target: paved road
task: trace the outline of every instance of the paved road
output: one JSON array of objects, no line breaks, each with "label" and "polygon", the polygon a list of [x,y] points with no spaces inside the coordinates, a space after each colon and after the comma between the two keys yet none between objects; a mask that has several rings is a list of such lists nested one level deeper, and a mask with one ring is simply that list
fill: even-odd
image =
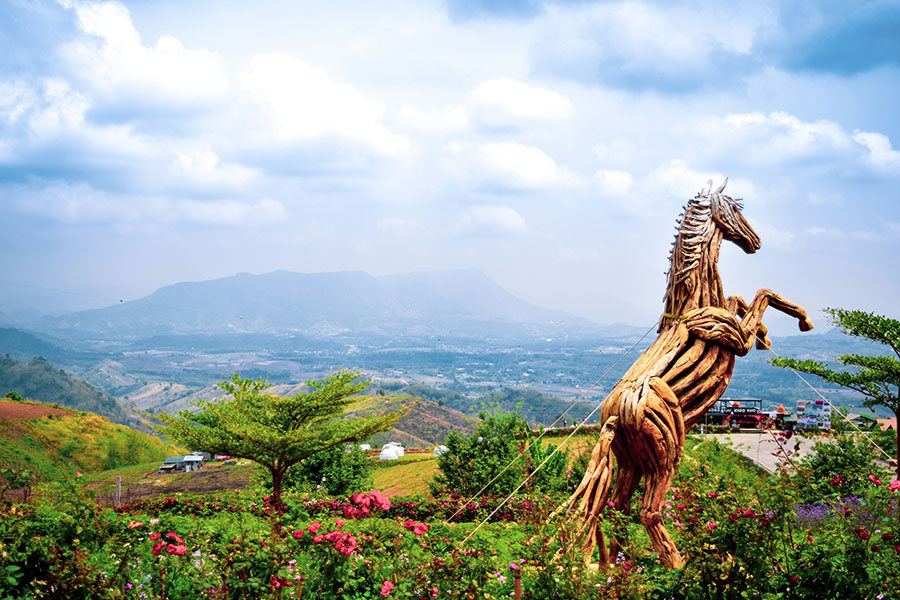
[{"label": "paved road", "polygon": [[[756,464],[770,472],[775,472],[780,460],[773,454],[779,451],[779,445],[771,433],[767,432],[754,433],[706,434],[724,444],[727,440],[732,442],[735,450],[740,452]],[[785,450],[790,454],[793,461],[798,461],[803,456],[812,453],[812,447],[817,440],[795,435],[784,443]],[[794,455],[795,447],[799,443],[799,451]],[[822,438],[823,441],[828,438]]]}]

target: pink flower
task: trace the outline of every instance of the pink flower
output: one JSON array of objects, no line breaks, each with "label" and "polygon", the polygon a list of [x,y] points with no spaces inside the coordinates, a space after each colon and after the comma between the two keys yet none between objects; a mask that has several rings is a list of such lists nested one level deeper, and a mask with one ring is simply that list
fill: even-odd
[{"label": "pink flower", "polygon": [[298,529],[293,531],[292,535],[295,539],[299,540],[302,538],[304,533],[303,530]]},{"label": "pink flower", "polygon": [[711,493],[707,493],[707,497],[711,498],[715,498],[718,496],[718,492],[709,492]]},{"label": "pink flower", "polygon": [[894,479],[889,483],[888,488],[891,491],[897,491],[900,487],[900,480]]},{"label": "pink flower", "polygon": [[140,527],[144,525],[144,524],[145,523],[132,520],[128,522],[128,528],[135,529]]},{"label": "pink flower", "polygon": [[392,582],[388,580],[384,580],[380,592],[380,596],[386,597],[391,594],[391,590],[396,586]]},{"label": "pink flower", "polygon": [[840,486],[844,483],[844,479],[842,475],[836,475],[831,479],[830,484],[833,486]]},{"label": "pink flower", "polygon": [[427,532],[429,530],[429,526],[424,523],[420,523],[409,520],[407,520],[403,523],[403,527],[408,530],[413,532],[415,535],[420,536]]},{"label": "pink flower", "polygon": [[391,503],[388,497],[381,492],[376,490],[372,490],[369,494],[371,498],[373,503],[376,507],[386,511],[391,508]]},{"label": "pink flower", "polygon": [[180,556],[184,556],[187,552],[187,547],[184,545],[180,545],[168,544],[166,548],[166,552],[172,555]]},{"label": "pink flower", "polygon": [[157,542],[153,547],[151,553],[154,556],[159,556],[162,550],[166,545],[166,543],[164,542]]},{"label": "pink flower", "polygon": [[814,543],[814,539],[812,535],[808,535],[807,538],[810,543]]},{"label": "pink flower", "polygon": [[345,524],[345,522],[339,519],[336,519],[335,522],[335,527],[339,529],[340,528],[342,528]]},{"label": "pink flower", "polygon": [[717,526],[717,522],[709,521],[708,522],[707,527],[708,531],[710,531],[714,530]]},{"label": "pink flower", "polygon": [[882,485],[882,482],[874,475],[869,473],[868,477],[874,484],[878,486]]},{"label": "pink flower", "polygon": [[148,537],[149,540],[154,541],[160,539],[162,533],[156,532],[153,533],[151,533]]},{"label": "pink flower", "polygon": [[798,584],[799,582],[799,578],[794,575],[791,575],[787,578],[794,584]]},{"label": "pink flower", "polygon": [[314,544],[318,544],[322,542],[324,538],[324,535],[319,534],[314,536],[313,541]]},{"label": "pink flower", "polygon": [[685,509],[686,508],[686,504],[682,503],[675,508],[680,511]]},{"label": "pink flower", "polygon": [[318,521],[314,521],[313,523],[309,525],[306,529],[308,533],[313,534],[315,534],[322,525]]}]

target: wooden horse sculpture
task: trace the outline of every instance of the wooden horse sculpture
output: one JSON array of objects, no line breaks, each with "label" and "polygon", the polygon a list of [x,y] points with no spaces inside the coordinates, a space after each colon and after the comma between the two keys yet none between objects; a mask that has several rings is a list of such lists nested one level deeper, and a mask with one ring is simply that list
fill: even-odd
[{"label": "wooden horse sculpture", "polygon": [[[657,340],[642,354],[604,400],[600,414],[601,432],[583,479],[565,506],[585,520],[580,533],[585,541],[583,549],[589,564],[595,548],[599,547],[601,565],[609,564],[609,553],[599,524],[608,502],[617,510],[628,513],[632,496],[643,476],[644,484],[640,517],[662,562],[675,569],[684,561],[661,521],[661,508],[684,450],[685,434],[718,400],[730,381],[736,356],[747,355],[756,339],[757,348],[768,348],[767,330],[760,319],[768,305],[798,319],[800,331],[814,328],[803,308],[766,289],[759,290],[750,305],[738,296],[725,297],[716,264],[723,238],[735,243],[747,253],[755,253],[761,242],[741,213],[740,202],[722,194],[725,184],[713,192],[711,180],[707,188],[689,201],[679,219],[675,241],[671,252],[664,312],[660,320]],[[613,472],[612,453],[618,468],[611,494],[609,490]],[[614,539],[613,556],[618,547]]]}]

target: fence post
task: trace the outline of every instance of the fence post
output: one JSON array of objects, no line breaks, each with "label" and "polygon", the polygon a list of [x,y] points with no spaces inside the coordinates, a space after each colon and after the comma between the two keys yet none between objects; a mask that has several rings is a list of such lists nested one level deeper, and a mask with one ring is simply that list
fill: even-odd
[{"label": "fence post", "polygon": [[521,586],[521,582],[520,569],[516,568],[514,571],[514,600],[521,600],[522,591]]},{"label": "fence post", "polygon": [[116,476],[115,504],[117,507],[121,502],[121,476]]}]

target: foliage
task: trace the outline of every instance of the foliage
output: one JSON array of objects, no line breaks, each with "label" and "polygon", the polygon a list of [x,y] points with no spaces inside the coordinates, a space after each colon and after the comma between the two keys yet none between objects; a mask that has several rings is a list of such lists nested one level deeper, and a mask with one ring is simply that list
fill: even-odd
[{"label": "foliage", "polygon": [[11,400],[19,402],[21,402],[25,399],[18,392],[14,391],[10,391],[6,393],[5,398],[11,399]]},{"label": "foliage", "polygon": [[[341,496],[362,491],[371,487],[374,463],[365,451],[360,450],[359,445],[353,444],[346,447],[337,446],[315,454],[288,469],[283,478],[283,488],[287,490],[300,491],[320,490],[328,495]],[[271,476],[266,476],[264,485],[271,487]]]},{"label": "foliage", "polygon": [[342,371],[323,380],[306,382],[311,391],[284,398],[265,391],[271,386],[264,380],[243,379],[237,374],[218,385],[230,395],[216,401],[199,400],[193,403],[200,412],[185,410],[173,415],[158,415],[163,424],[158,428],[162,433],[192,449],[244,458],[258,463],[269,470],[276,506],[280,502],[283,478],[288,469],[319,452],[348,443],[366,439],[374,433],[388,429],[407,413],[404,409],[387,414],[355,418],[342,418],[344,409],[355,401],[353,397],[369,384],[359,381],[359,373]]},{"label": "foliage", "polygon": [[36,477],[44,480],[61,479],[72,474],[76,469],[87,474],[106,469],[163,460],[168,456],[185,453],[182,449],[157,437],[111,422],[106,418],[92,413],[69,411],[53,418],[41,418],[6,420],[0,421],[0,462],[11,467],[26,468],[34,471]]},{"label": "foliage", "polygon": [[826,485],[813,503],[801,500],[804,485],[818,473],[765,475],[746,465],[732,450],[710,439],[690,439],[675,481],[666,498],[662,519],[687,558],[682,570],[661,567],[637,518],[638,498],[628,513],[606,513],[604,530],[618,533],[623,550],[606,570],[587,569],[575,540],[578,524],[549,516],[558,503],[539,494],[515,499],[515,505],[474,531],[477,525],[503,498],[495,497],[468,503],[461,499],[387,498],[376,492],[329,498],[287,493],[282,535],[268,536],[270,503],[253,490],[201,496],[186,494],[110,509],[99,508],[75,485],[56,484],[31,503],[0,509],[0,598],[166,598],[429,599],[510,598],[517,572],[526,598],[578,600],[631,599],[791,599],[895,598],[900,578],[899,482],[884,482],[874,473],[852,498],[839,486]]},{"label": "foliage", "polygon": [[[900,423],[900,321],[883,316],[858,310],[850,310],[839,308],[826,308],[834,324],[840,327],[848,335],[865,338],[889,347],[895,355],[870,356],[855,354],[837,356],[837,361],[852,368],[856,371],[840,371],[829,368],[826,364],[817,361],[780,358],[771,360],[776,366],[787,367],[816,375],[827,381],[855,390],[865,396],[864,405],[868,407],[882,406],[892,411]],[[896,473],[900,476],[900,455],[897,455]],[[895,434],[900,442],[900,426]]]},{"label": "foliage", "polygon": [[865,436],[844,435],[828,441],[821,441],[814,444],[812,453],[805,456],[800,463],[802,468],[796,476],[806,478],[810,483],[804,490],[804,498],[811,501],[831,493],[838,488],[843,496],[861,496],[871,484],[868,475],[873,474],[880,477],[884,476],[883,469],[872,460],[874,455],[871,441]]},{"label": "foliage", "polygon": [[516,413],[481,411],[475,431],[467,436],[454,432],[448,436],[446,444],[449,451],[438,457],[439,473],[435,475],[431,489],[434,494],[449,492],[472,496],[479,492],[489,494],[509,494],[530,475],[526,489],[545,491],[567,491],[565,476],[567,457],[565,452],[556,452],[551,458],[554,448],[542,446],[525,421]]}]

